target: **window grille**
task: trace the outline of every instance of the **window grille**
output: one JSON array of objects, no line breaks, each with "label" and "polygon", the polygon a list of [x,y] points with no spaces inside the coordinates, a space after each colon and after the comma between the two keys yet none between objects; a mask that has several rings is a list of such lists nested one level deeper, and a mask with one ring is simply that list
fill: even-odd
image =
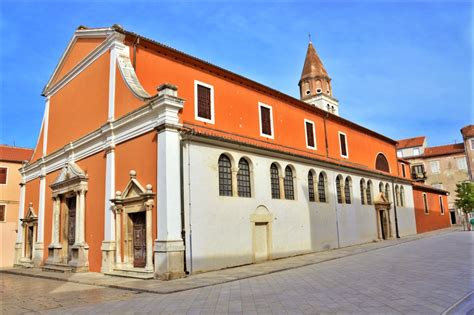
[{"label": "window grille", "polygon": [[308,186],[309,200],[310,202],[314,202],[315,200],[314,183],[314,180],[312,171],[309,171],[308,174]]},{"label": "window grille", "polygon": [[337,200],[339,204],[342,204],[343,202],[342,195],[341,178],[338,176],[336,179],[336,184]]},{"label": "window grille", "polygon": [[285,169],[284,186],[285,199],[292,200],[294,200],[294,194],[293,177],[293,173],[290,167],[288,165]]},{"label": "window grille", "polygon": [[250,169],[249,164],[247,160],[243,158],[241,158],[239,162],[239,170],[237,174],[237,178],[238,194],[239,197],[251,197],[251,190],[250,173]]},{"label": "window grille", "polygon": [[346,177],[344,187],[345,199],[345,203],[347,204],[351,204],[351,182],[349,177]]},{"label": "window grille", "polygon": [[368,205],[372,205],[372,182],[369,180],[367,184],[366,193],[366,200]]},{"label": "window grille", "polygon": [[318,185],[318,192],[319,202],[327,202],[326,195],[326,181],[325,177],[323,173],[321,173],[319,174]]},{"label": "window grille", "polygon": [[271,178],[271,190],[272,198],[275,199],[280,199],[280,189],[279,172],[277,166],[274,164],[272,164],[270,168]]},{"label": "window grille", "polygon": [[360,182],[360,188],[361,200],[361,204],[364,205],[365,203],[365,183],[364,179],[361,179]]},{"label": "window grille", "polygon": [[222,196],[232,196],[232,177],[231,162],[229,158],[225,155],[221,155],[218,162],[219,168],[219,195]]}]

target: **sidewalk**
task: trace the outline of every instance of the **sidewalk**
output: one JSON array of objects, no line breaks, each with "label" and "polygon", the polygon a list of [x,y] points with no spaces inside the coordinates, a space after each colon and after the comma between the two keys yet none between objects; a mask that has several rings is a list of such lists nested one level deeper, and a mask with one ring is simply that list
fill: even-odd
[{"label": "sidewalk", "polygon": [[20,268],[4,269],[0,269],[0,273],[5,273],[63,281],[136,291],[143,292],[163,294],[167,294],[215,285],[238,280],[282,271],[319,263],[367,252],[387,247],[394,246],[421,239],[456,232],[461,233],[459,226],[450,228],[406,237],[399,239],[394,239],[358,245],[342,248],[279,259],[257,264],[248,265],[192,275],[185,278],[170,281],[150,280],[139,280],[120,277],[107,276],[100,273],[88,272],[90,273],[64,273],[48,272],[35,268],[26,269]]}]

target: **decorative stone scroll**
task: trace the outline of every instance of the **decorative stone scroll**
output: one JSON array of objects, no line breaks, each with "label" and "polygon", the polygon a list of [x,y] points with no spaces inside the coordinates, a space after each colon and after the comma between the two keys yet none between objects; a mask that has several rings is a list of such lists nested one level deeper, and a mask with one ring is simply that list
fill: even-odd
[{"label": "decorative stone scroll", "polygon": [[375,209],[376,213],[377,231],[377,236],[379,240],[388,239],[393,237],[392,226],[391,222],[390,213],[391,204],[386,198],[383,192],[380,192],[375,199],[374,204]]}]

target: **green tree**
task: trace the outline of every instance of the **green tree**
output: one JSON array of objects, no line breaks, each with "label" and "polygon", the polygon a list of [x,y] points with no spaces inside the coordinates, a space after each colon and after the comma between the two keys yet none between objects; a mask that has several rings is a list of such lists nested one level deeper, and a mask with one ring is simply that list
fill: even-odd
[{"label": "green tree", "polygon": [[474,183],[467,182],[469,183],[461,183],[456,185],[457,187],[455,191],[456,193],[456,197],[455,204],[457,208],[461,209],[464,216],[464,221],[467,226],[467,230],[471,230],[471,226],[469,223],[469,215],[474,209]]}]

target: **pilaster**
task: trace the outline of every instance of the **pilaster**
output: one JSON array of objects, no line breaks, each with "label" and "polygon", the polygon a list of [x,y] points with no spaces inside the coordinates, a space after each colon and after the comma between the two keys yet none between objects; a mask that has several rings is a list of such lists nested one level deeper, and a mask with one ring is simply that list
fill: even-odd
[{"label": "pilaster", "polygon": [[24,180],[20,183],[20,196],[18,212],[17,233],[17,240],[15,246],[15,252],[14,263],[18,263],[22,257],[23,241],[23,230],[21,218],[22,220],[24,216],[25,197],[26,193],[26,186]]},{"label": "pilaster", "polygon": [[116,237],[116,216],[114,213],[113,205],[111,201],[114,197],[115,191],[115,146],[113,143],[113,136],[112,132],[109,138],[109,144],[106,150],[106,173],[105,175],[106,179],[104,213],[104,237],[101,248],[102,252],[102,261],[101,272],[105,273],[111,271],[116,261],[115,256],[115,251],[118,249],[115,243]]},{"label": "pilaster", "polygon": [[184,269],[184,244],[181,233],[182,228],[181,224],[181,199],[180,158],[180,138],[178,130],[180,127],[178,113],[183,107],[184,101],[177,97],[177,88],[169,84],[163,84],[158,89],[159,95],[156,101],[158,116],[157,122],[158,140],[158,150],[157,154],[158,158],[157,173],[158,199],[157,219],[158,235],[154,245],[155,267],[155,277],[164,280],[168,280],[178,278],[185,276]]},{"label": "pilaster", "polygon": [[35,267],[40,267],[43,265],[44,249],[44,226],[45,204],[46,182],[46,176],[44,170],[40,176],[39,196],[38,219],[37,232],[36,241],[34,247],[34,253],[33,262]]}]

